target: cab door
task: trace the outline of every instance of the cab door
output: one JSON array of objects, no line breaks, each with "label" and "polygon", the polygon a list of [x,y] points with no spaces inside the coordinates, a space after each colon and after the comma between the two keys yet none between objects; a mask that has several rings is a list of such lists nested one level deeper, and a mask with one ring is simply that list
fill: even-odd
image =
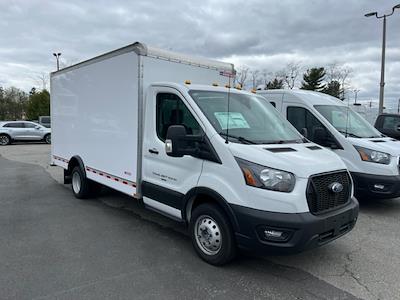
[{"label": "cab door", "polygon": [[187,134],[201,134],[203,130],[198,118],[196,117],[185,98],[176,90],[172,88],[162,87],[154,87],[149,90],[146,101],[145,123],[143,147],[143,165],[142,188],[143,200],[146,205],[180,219],[183,206],[183,197],[190,189],[196,186],[202,170],[203,160],[186,155],[182,157],[171,157],[166,154],[165,149],[165,141],[168,127],[172,125],[182,125],[186,128]]}]

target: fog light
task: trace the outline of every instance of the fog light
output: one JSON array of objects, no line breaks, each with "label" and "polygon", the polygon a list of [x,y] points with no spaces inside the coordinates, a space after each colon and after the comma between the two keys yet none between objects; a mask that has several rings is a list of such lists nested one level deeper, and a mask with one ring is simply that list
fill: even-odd
[{"label": "fog light", "polygon": [[285,242],[289,240],[291,238],[292,232],[291,230],[283,230],[281,229],[264,227],[260,233],[259,231],[261,237],[262,234],[262,239],[267,241],[278,242]]},{"label": "fog light", "polygon": [[385,186],[381,184],[376,184],[375,183],[374,188],[380,190],[384,190]]}]

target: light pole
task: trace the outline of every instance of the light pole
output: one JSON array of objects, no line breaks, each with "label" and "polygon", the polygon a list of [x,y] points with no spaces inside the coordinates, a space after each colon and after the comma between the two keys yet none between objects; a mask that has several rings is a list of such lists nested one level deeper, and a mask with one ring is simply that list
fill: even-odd
[{"label": "light pole", "polygon": [[357,89],[355,89],[353,91],[355,96],[354,103],[356,106],[357,102],[357,98],[358,92],[361,90]]},{"label": "light pole", "polygon": [[398,107],[397,112],[399,115],[400,111],[400,97],[398,100]]},{"label": "light pole", "polygon": [[61,55],[61,53],[53,53],[53,57],[54,55],[56,57],[57,67],[57,72],[59,69],[59,58]]},{"label": "light pole", "polygon": [[384,81],[385,63],[385,59],[386,37],[386,17],[392,16],[395,10],[396,9],[400,9],[400,3],[392,8],[392,12],[389,14],[385,14],[380,16],[379,17],[377,12],[372,12],[365,14],[365,17],[369,17],[374,16],[378,19],[384,18],[383,19],[383,30],[382,47],[381,68],[380,92],[379,95],[379,114],[383,113],[384,95],[384,87],[385,83]]}]

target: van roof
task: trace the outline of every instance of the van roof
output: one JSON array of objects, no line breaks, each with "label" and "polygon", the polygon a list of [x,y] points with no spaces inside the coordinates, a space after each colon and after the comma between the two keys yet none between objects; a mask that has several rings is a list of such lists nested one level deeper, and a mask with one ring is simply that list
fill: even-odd
[{"label": "van roof", "polygon": [[334,105],[347,106],[347,104],[339,99],[324,93],[317,92],[313,91],[305,90],[297,89],[299,90],[291,90],[279,89],[277,90],[258,90],[257,93],[261,95],[266,94],[283,94],[290,95],[310,105]]}]

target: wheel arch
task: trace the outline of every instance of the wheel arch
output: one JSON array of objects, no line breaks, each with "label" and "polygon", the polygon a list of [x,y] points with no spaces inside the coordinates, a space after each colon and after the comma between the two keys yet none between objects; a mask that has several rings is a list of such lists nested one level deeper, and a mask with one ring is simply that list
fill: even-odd
[{"label": "wheel arch", "polygon": [[239,224],[235,215],[231,207],[224,197],[217,192],[209,188],[205,187],[195,187],[186,194],[184,198],[184,203],[182,213],[182,217],[186,222],[190,222],[192,212],[195,207],[203,203],[214,203],[220,207],[224,211],[228,218],[235,232],[239,232]]},{"label": "wheel arch", "polygon": [[83,161],[81,157],[77,155],[75,155],[69,160],[68,164],[68,168],[66,171],[67,174],[65,175],[70,175],[72,174],[72,170],[77,166],[79,166],[81,169],[86,179],[86,172],[85,167]]}]

